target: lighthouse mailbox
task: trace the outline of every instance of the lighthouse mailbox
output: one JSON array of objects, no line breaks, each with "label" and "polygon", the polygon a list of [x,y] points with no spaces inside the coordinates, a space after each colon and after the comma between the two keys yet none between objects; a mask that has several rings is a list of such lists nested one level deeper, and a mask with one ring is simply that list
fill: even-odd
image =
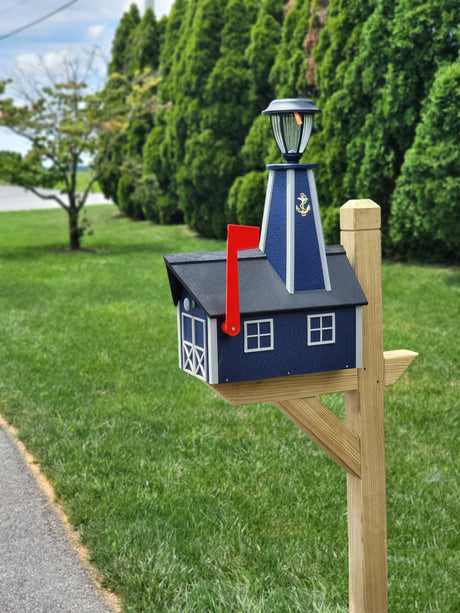
[{"label": "lighthouse mailbox", "polygon": [[177,308],[177,321],[180,368],[210,384],[255,380],[318,372],[359,368],[362,360],[362,308],[366,299],[342,246],[325,247],[314,177],[315,164],[298,163],[310,138],[314,113],[319,111],[309,100],[274,100],[264,112],[269,114],[274,134],[285,163],[268,165],[269,175],[261,229],[242,226],[228,226],[227,252],[174,254],[165,256],[173,301]]},{"label": "lighthouse mailbox", "polygon": [[[227,252],[181,254],[165,256],[173,300],[177,308],[179,359],[181,368],[211,385],[212,389],[228,402],[235,405],[271,401],[347,472],[349,565],[349,613],[387,613],[387,585],[384,388],[395,383],[417,356],[415,352],[405,350],[383,351],[381,268],[380,207],[370,200],[350,200],[340,208],[342,245],[325,247],[314,178],[314,164],[299,163],[310,137],[314,114],[318,111],[310,100],[274,100],[264,112],[270,116],[273,132],[285,162],[268,166],[269,175],[261,229],[243,226],[228,226]],[[344,391],[345,423],[328,409],[317,396]]]}]

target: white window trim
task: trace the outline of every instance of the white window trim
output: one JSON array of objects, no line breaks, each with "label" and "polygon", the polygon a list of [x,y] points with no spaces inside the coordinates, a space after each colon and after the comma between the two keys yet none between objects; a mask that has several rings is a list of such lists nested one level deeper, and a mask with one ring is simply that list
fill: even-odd
[{"label": "white window trim", "polygon": [[[320,314],[312,314],[307,316],[307,342],[308,346],[313,346],[329,344],[335,344],[335,313],[322,313]],[[332,339],[324,341],[323,338],[323,331],[327,330],[332,330]],[[314,331],[320,331],[320,341],[311,341],[311,333]],[[311,328],[311,323],[313,318],[320,318],[320,327]],[[323,326],[323,318],[332,317],[332,326]]]},{"label": "white window trim", "polygon": [[[275,349],[274,348],[273,319],[261,319],[259,320],[252,320],[244,322],[244,352],[246,353],[268,351]],[[270,329],[269,333],[260,334],[260,323],[270,323]],[[248,338],[258,338],[258,348],[248,348]],[[270,337],[270,347],[260,347],[260,339],[263,337],[267,337]],[[249,324],[257,324],[257,334],[248,335],[248,331],[247,329]]]}]

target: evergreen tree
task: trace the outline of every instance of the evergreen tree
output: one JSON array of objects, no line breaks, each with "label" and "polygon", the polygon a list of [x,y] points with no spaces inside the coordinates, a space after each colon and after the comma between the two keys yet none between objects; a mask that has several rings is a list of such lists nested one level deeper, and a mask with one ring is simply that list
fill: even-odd
[{"label": "evergreen tree", "polygon": [[278,98],[305,97],[308,93],[308,86],[304,77],[306,54],[303,44],[309,27],[310,19],[310,0],[296,0],[285,16],[283,24],[281,42],[279,46],[275,61],[270,72],[269,80]]},{"label": "evergreen tree", "polygon": [[[133,4],[128,12],[124,14],[117,29],[112,47],[112,59],[109,65],[110,79],[106,87],[107,97],[113,99],[114,91],[118,93],[120,107],[130,94],[133,81],[144,69],[158,70],[160,43],[157,21],[152,10],[148,8],[141,20],[137,6]],[[143,207],[138,203],[131,202],[135,190],[127,187],[129,183],[135,185],[142,180],[142,151],[147,137],[153,127],[153,116],[142,115],[142,118],[134,116],[126,133],[111,150],[110,157],[100,181],[100,185],[105,195],[113,199],[128,216],[138,219],[144,219]],[[123,173],[130,174],[119,187],[119,182]]]},{"label": "evergreen tree", "polygon": [[[129,11],[123,15],[117,28],[115,34],[112,44],[111,59],[108,66],[108,74],[111,75],[118,73],[125,74],[126,64],[126,59],[129,49],[129,44],[134,31],[140,23],[140,15],[137,5],[133,3],[130,7]],[[105,196],[116,202],[118,201],[118,183],[120,176],[120,168],[123,162],[123,139],[120,140],[110,153],[109,159],[106,160],[104,170],[99,180],[99,184]],[[105,87],[119,92],[120,99],[119,101],[121,105],[123,97],[127,95],[128,89],[124,89],[120,88],[120,82],[109,81]],[[113,98],[112,93],[107,96]],[[98,163],[96,159],[96,167]]]},{"label": "evergreen tree", "polygon": [[137,27],[141,21],[138,6],[133,3],[130,7],[129,11],[124,14],[116,31],[112,45],[111,60],[108,69],[109,75],[117,72],[125,74],[126,59],[130,54],[129,45],[132,39],[133,32]]},{"label": "evergreen tree", "polygon": [[338,0],[331,0],[328,10],[328,17],[313,55],[316,68],[316,86],[320,92],[318,103],[321,113],[315,118],[316,132],[309,146],[309,157],[319,164],[317,174],[318,192],[323,214],[323,226],[326,239],[331,242],[338,242],[338,210],[327,211],[329,207],[338,208],[347,198],[343,186],[344,175],[347,169],[346,148],[354,136],[356,129],[361,126],[362,116],[366,114],[368,101],[362,90],[361,75],[362,65],[355,62],[362,47],[363,29],[370,9],[368,0],[354,0],[346,4]]},{"label": "evergreen tree", "polygon": [[173,99],[172,95],[174,82],[169,76],[173,66],[183,54],[186,41],[185,31],[191,24],[190,20],[193,16],[194,7],[196,3],[194,0],[175,0],[172,6],[171,11],[166,23],[164,34],[164,39],[161,47],[160,58],[160,73],[162,77],[162,82],[159,89],[160,100],[165,103]]},{"label": "evergreen tree", "polygon": [[269,118],[265,115],[259,114],[254,121],[242,147],[241,151],[241,155],[245,172],[258,171],[263,171],[267,163],[275,163],[280,158],[280,154],[275,143]]},{"label": "evergreen tree", "polygon": [[151,213],[149,218],[162,224],[183,223],[183,214],[178,205],[176,176],[172,162],[176,155],[176,150],[167,119],[168,115],[171,111],[162,112],[155,126],[148,136],[143,151],[144,177],[155,177],[157,184],[155,202],[151,204]]},{"label": "evergreen tree", "polygon": [[375,3],[368,0],[351,0],[345,3],[341,0],[330,0],[327,12],[327,20],[321,34],[319,42],[314,51],[314,59],[320,66],[318,73],[318,86],[321,92],[321,99],[329,99],[332,94],[343,87],[343,80],[346,69],[359,50],[358,48],[361,30],[371,11],[371,6]]},{"label": "evergreen tree", "polygon": [[[226,232],[225,205],[230,187],[234,179],[241,171],[239,152],[256,111],[251,89],[250,74],[244,54],[249,41],[251,24],[251,11],[247,11],[247,3],[242,0],[229,0],[223,15],[225,24],[222,30],[219,57],[207,80],[199,113],[202,134],[195,134],[187,140],[185,147],[185,162],[178,172],[179,200],[186,219],[190,226],[205,235],[224,237]],[[207,180],[203,179],[202,172],[207,173]]]},{"label": "evergreen tree", "polygon": [[[147,63],[159,65],[163,80],[158,91],[160,102],[172,104],[155,116],[155,123],[133,120],[121,150],[113,152],[112,188],[126,200],[138,198],[140,213],[162,223],[185,220],[194,230],[212,236],[224,236],[226,221],[253,224],[263,209],[262,186],[266,181],[265,164],[280,159],[266,116],[257,116],[272,98],[320,95],[317,103],[322,113],[315,119],[316,129],[307,152],[308,158],[319,163],[317,178],[326,239],[337,240],[338,208],[348,198],[369,197],[380,203],[385,231],[392,200],[392,236],[402,253],[419,254],[413,243],[428,223],[420,219],[426,205],[415,187],[412,216],[418,225],[411,242],[406,242],[407,229],[401,215],[403,194],[409,193],[409,180],[422,174],[418,169],[427,167],[427,159],[421,155],[420,141],[435,151],[432,110],[429,101],[446,87],[456,101],[452,74],[443,72],[458,59],[460,8],[457,0],[355,0],[288,0],[175,0],[170,16],[159,25],[149,10],[141,21],[135,7],[123,16],[113,44],[112,70],[135,71]],[[449,190],[458,186],[447,177],[458,170],[448,155],[443,172],[436,163],[426,191],[427,195],[441,175]],[[147,214],[139,195],[154,191]],[[117,189],[122,163],[127,170],[124,185]],[[128,187],[128,179],[140,186],[138,190]],[[442,227],[443,218],[431,217]]]},{"label": "evergreen tree", "polygon": [[[248,132],[241,150],[242,175],[236,178],[230,190],[226,208],[226,216],[229,223],[238,223],[250,225],[260,225],[262,218],[266,180],[265,165],[270,161],[275,162],[279,155],[274,143],[269,119],[259,113],[276,97],[275,88],[268,79],[278,53],[281,40],[284,15],[284,0],[264,0],[261,4],[250,34],[250,43],[245,52],[245,57],[249,65],[254,102],[254,109],[257,114]],[[256,200],[249,201],[255,195]]]},{"label": "evergreen tree", "polygon": [[447,0],[426,2],[421,0],[399,0],[396,5],[389,41],[388,61],[385,72],[385,80],[372,111],[367,117],[357,139],[362,142],[361,149],[363,153],[356,177],[355,189],[358,196],[366,194],[382,206],[382,228],[386,230],[390,207],[391,196],[404,159],[405,152],[411,147],[420,117],[422,105],[431,87],[439,63],[452,62],[458,54],[458,41],[456,30],[460,21],[460,4],[455,0]]},{"label": "evergreen tree", "polygon": [[125,74],[131,72],[142,70],[147,67],[157,70],[159,65],[160,47],[160,35],[158,23],[152,10],[149,6],[146,11],[137,27],[131,33],[128,39],[128,47],[126,51],[125,69],[124,70]]},{"label": "evergreen tree", "polygon": [[204,92],[204,109],[202,115],[202,126],[211,129],[218,138],[225,137],[228,141],[233,153],[236,154],[244,141],[244,137],[255,115],[254,100],[251,89],[251,76],[245,56],[245,51],[248,45],[251,25],[249,19],[250,14],[247,10],[247,0],[229,0],[224,13],[225,24],[223,29],[219,55],[220,56],[208,78]]},{"label": "evergreen tree", "polygon": [[158,92],[159,100],[165,104],[171,103],[172,107],[159,112],[156,117],[155,126],[147,137],[143,152],[145,176],[155,176],[157,180],[157,195],[155,206],[157,220],[161,223],[181,223],[183,219],[183,212],[179,209],[177,191],[177,168],[183,158],[186,136],[181,119],[181,109],[187,106],[186,86],[184,82],[184,56],[187,44],[191,36],[198,0],[176,0],[173,4],[165,29],[164,40],[160,55],[160,74],[162,79]]},{"label": "evergreen tree", "polygon": [[269,74],[276,56],[281,37],[282,7],[285,0],[265,0],[260,7],[256,21],[251,30],[250,43],[246,50],[246,58],[250,67],[254,92],[259,110],[263,110],[274,96],[274,91],[269,82]]},{"label": "evergreen tree", "polygon": [[417,127],[415,139],[406,154],[393,196],[390,222],[391,234],[396,252],[405,257],[416,257],[428,261],[458,261],[458,250],[460,243],[460,150],[458,144],[458,136],[460,132],[460,57],[454,63],[444,65],[438,70],[433,84],[425,103],[420,122]]},{"label": "evergreen tree", "polygon": [[257,171],[252,171],[236,179],[231,188],[228,199],[228,208],[231,213],[230,223],[236,223],[246,225],[260,226],[262,221],[266,186],[266,178],[265,173]]},{"label": "evergreen tree", "polygon": [[165,76],[159,92],[161,101],[171,101],[172,107],[159,116],[156,128],[149,137],[144,151],[147,169],[156,175],[159,183],[158,202],[164,217],[169,210],[171,218],[178,219],[180,210],[189,210],[188,198],[180,188],[177,176],[183,171],[187,140],[198,135],[201,129],[201,116],[204,110],[204,92],[208,78],[219,56],[221,31],[224,24],[223,13],[227,0],[181,0],[180,5],[184,11],[182,18],[183,24],[179,25],[179,16],[176,11],[172,12],[173,26],[167,28],[165,46],[172,55],[172,61],[165,57],[165,50],[161,55],[161,74]]},{"label": "evergreen tree", "polygon": [[[378,0],[375,9],[364,24],[359,43],[359,49],[345,75],[344,82],[344,91],[349,92],[346,98],[346,106],[343,110],[347,118],[345,125],[346,147],[346,166],[343,178],[343,186],[336,182],[336,190],[343,189],[343,196],[345,200],[359,195],[356,179],[359,174],[366,147],[366,141],[362,138],[361,133],[367,122],[371,122],[375,107],[378,102],[381,91],[385,84],[385,74],[390,55],[388,41],[391,35],[392,25],[394,18],[395,0]],[[333,201],[339,203],[337,191]]]}]

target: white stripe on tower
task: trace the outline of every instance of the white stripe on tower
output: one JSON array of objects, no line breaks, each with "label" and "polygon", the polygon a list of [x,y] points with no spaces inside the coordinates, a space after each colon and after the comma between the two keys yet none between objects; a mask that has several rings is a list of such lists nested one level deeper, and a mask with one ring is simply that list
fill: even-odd
[{"label": "white stripe on tower", "polygon": [[292,168],[287,170],[286,189],[286,288],[289,293],[293,294],[295,290],[295,211],[295,172]]},{"label": "white stripe on tower", "polygon": [[312,204],[314,211],[315,228],[317,237],[322,269],[325,290],[331,291],[331,286],[327,262],[325,250],[325,246],[323,232],[321,222],[318,199],[313,169],[307,169],[308,180]]}]

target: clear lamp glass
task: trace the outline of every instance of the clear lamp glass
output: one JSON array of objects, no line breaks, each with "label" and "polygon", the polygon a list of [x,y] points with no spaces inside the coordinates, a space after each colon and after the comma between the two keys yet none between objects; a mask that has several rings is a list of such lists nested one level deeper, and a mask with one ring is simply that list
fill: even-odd
[{"label": "clear lamp glass", "polygon": [[270,115],[272,129],[276,142],[285,161],[290,162],[298,163],[307,146],[311,135],[313,124],[313,116],[318,110],[310,100],[304,99],[282,99],[273,101],[263,112]]}]

